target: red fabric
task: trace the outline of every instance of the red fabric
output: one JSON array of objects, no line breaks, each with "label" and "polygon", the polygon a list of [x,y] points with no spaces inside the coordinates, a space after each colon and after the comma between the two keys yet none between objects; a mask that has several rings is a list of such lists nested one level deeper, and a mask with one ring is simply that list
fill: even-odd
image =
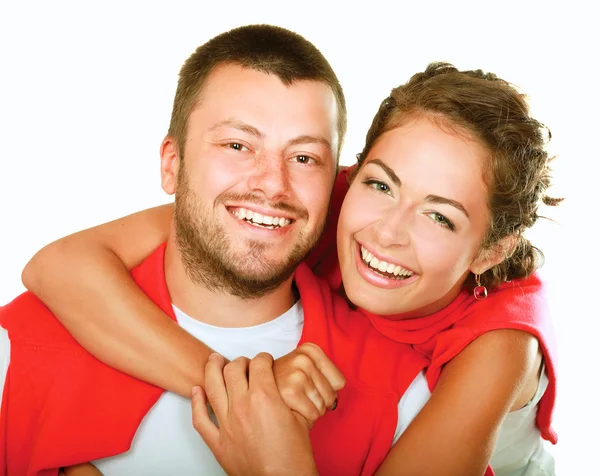
[{"label": "red fabric", "polygon": [[[538,339],[543,352],[549,380],[549,385],[538,406],[537,424],[544,439],[556,444],[557,436],[551,425],[556,396],[556,341],[543,285],[536,273],[527,278],[505,283],[489,293],[486,300],[476,301],[470,293],[463,292],[447,307],[432,315],[417,319],[402,319],[397,316],[377,316],[361,310],[382,334],[398,342],[410,344],[428,359],[429,364],[426,376],[431,390],[435,386],[444,365],[457,355],[472,341],[486,332],[501,329],[516,329],[530,333]],[[308,259],[316,274],[325,278],[335,290],[341,289],[342,281],[338,263],[336,242],[337,216],[328,225],[318,245]],[[353,167],[343,170],[338,174],[331,202],[331,210],[338,214],[348,188],[348,177],[352,171]],[[489,476],[494,473],[489,468],[485,475]]]},{"label": "red fabric", "polygon": [[[396,403],[421,366],[428,365],[427,376],[430,388],[434,387],[443,366],[480,335],[493,329],[519,329],[533,334],[540,342],[548,371],[549,385],[539,405],[537,423],[544,438],[556,444],[557,438],[551,424],[556,392],[556,346],[552,327],[545,304],[542,284],[537,276],[504,284],[482,301],[476,301],[465,292],[446,308],[431,316],[412,321],[372,315],[363,311],[377,331],[355,312],[349,310],[341,298],[332,295],[327,286],[313,278],[306,266],[300,266],[295,277],[301,293],[305,312],[304,341],[309,340],[320,345],[347,377],[348,385],[340,394],[340,407],[319,420],[310,434],[321,474],[372,474],[388,451],[396,422]],[[120,453],[128,449],[139,422],[158,398],[162,391],[101,364],[77,344],[52,315],[33,295],[26,293],[0,311],[0,324],[9,330],[11,341],[11,364],[7,378],[0,417],[0,467],[12,475],[28,474],[55,475],[58,467]],[[338,174],[331,205],[331,218],[320,242],[306,262],[335,289],[340,289],[341,277],[337,262],[336,239],[337,218],[348,186],[349,168]],[[163,275],[162,262],[155,254],[133,273],[134,279],[161,308],[174,319]],[[426,361],[421,361],[412,354],[389,345],[393,341],[412,346]],[[60,435],[70,434],[67,447],[59,447],[64,440],[55,438],[60,427]],[[41,364],[44,375],[36,375]],[[489,467],[486,475],[493,475]]]},{"label": "red fabric", "polygon": [[[11,343],[11,359],[4,390],[0,420],[0,474],[13,476],[28,475],[57,475],[58,468],[118,454],[128,450],[140,422],[162,393],[160,389],[130,377],[101,363],[79,346],[45,306],[30,293],[25,293],[0,310],[0,325],[8,330]],[[311,431],[314,454],[321,475],[373,474],[389,450],[396,424],[398,401],[417,374],[425,367],[427,359],[407,345],[397,343],[380,334],[364,316],[348,309],[346,302],[332,292],[324,281],[317,279],[304,263],[296,270],[295,281],[301,295],[305,318],[302,340],[316,343],[323,349],[346,376],[347,386],[340,392],[338,408],[319,419]],[[132,272],[133,279],[161,309],[174,319],[163,271],[164,244]]]}]

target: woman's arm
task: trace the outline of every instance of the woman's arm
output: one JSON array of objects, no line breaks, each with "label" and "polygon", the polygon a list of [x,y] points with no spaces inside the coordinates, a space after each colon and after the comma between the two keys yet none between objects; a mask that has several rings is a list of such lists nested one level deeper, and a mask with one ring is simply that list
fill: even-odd
[{"label": "woman's arm", "polygon": [[51,243],[38,252],[27,265],[22,274],[23,284],[43,301],[81,345],[106,364],[135,377],[184,396],[190,396],[192,385],[203,385],[204,365],[211,352],[209,348],[186,332],[164,314],[138,287],[131,278],[128,270],[136,266],[168,237],[173,211],[172,205],[165,205],[136,213],[90,229],[84,230]]},{"label": "woman's arm", "polygon": [[538,342],[531,334],[515,330],[500,330],[489,332],[478,338],[468,346],[444,368],[430,399],[394,446],[378,470],[377,475],[400,474],[420,475],[443,474],[449,476],[483,475],[491,457],[502,422],[508,412],[525,404],[531,396],[532,381],[537,381],[540,363]]},{"label": "woman's arm", "polygon": [[59,476],[103,476],[101,472],[91,463],[83,463],[77,465],[63,468],[59,473]]},{"label": "woman's arm", "polygon": [[[166,205],[137,213],[63,238],[45,247],[33,257],[23,272],[23,283],[45,303],[80,344],[101,361],[139,379],[189,398],[193,385],[203,386],[205,364],[212,350],[182,329],[157,307],[138,287],[131,278],[128,272],[167,239],[172,218],[172,205]],[[305,417],[311,426],[334,403],[336,392],[345,386],[344,377],[318,346],[306,343],[276,361],[274,366],[276,382],[287,405]]]}]

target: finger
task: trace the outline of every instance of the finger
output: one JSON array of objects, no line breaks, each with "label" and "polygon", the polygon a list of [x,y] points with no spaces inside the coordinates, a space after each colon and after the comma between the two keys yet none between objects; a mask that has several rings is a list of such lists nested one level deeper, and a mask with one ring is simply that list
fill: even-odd
[{"label": "finger", "polygon": [[200,435],[210,449],[214,453],[219,441],[219,429],[210,418],[207,406],[207,402],[205,394],[201,387],[194,387],[192,394],[192,414],[193,426]]},{"label": "finger", "polygon": [[248,389],[248,372],[250,360],[245,357],[238,357],[226,365],[223,370],[223,376],[229,397],[229,405],[247,393]]},{"label": "finger", "polygon": [[305,394],[294,394],[293,399],[287,400],[282,394],[282,398],[291,411],[303,418],[310,428],[311,428],[321,415],[319,411],[311,399]]},{"label": "finger", "polygon": [[260,387],[264,390],[271,393],[275,392],[279,394],[276,384],[273,372],[273,356],[267,353],[263,352],[256,355],[249,363],[249,382],[250,388]]},{"label": "finger", "polygon": [[327,356],[320,347],[312,343],[304,343],[296,349],[307,354],[312,360],[314,364],[328,381],[331,387],[334,391],[338,391],[344,388],[346,381],[342,373]]},{"label": "finger", "polygon": [[333,405],[337,398],[337,393],[332,387],[330,383],[323,374],[319,371],[314,371],[311,376],[312,381],[323,402],[325,408],[330,409]]},{"label": "finger", "polygon": [[312,424],[321,416],[325,413],[325,403],[310,378],[303,371],[298,371],[288,377],[286,384],[280,388],[281,396],[283,400],[289,408],[299,413],[304,417]]},{"label": "finger", "polygon": [[225,359],[220,354],[214,353],[210,355],[205,367],[205,380],[204,389],[206,397],[212,408],[217,420],[223,421],[228,414],[229,398],[223,376],[223,369],[225,365]]},{"label": "finger", "polygon": [[311,385],[307,386],[305,391],[307,396],[313,404],[318,412],[319,416],[323,416],[327,409],[325,402],[321,394],[317,389],[311,380]]},{"label": "finger", "polygon": [[306,429],[311,429],[313,425],[313,424],[308,421],[304,416],[294,411],[292,411],[293,414],[296,419],[301,426]]}]

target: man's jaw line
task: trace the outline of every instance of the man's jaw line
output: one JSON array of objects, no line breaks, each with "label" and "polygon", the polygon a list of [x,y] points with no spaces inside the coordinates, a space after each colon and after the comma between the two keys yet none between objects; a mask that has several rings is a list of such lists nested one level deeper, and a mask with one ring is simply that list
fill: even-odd
[{"label": "man's jaw line", "polygon": [[165,276],[172,303],[189,316],[201,322],[219,327],[247,327],[262,324],[269,321],[285,312],[293,305],[294,301],[292,289],[293,275],[281,282],[278,286],[261,296],[250,299],[246,297],[240,297],[224,289],[216,289],[194,279],[189,275],[174,236],[169,236],[165,258]]}]

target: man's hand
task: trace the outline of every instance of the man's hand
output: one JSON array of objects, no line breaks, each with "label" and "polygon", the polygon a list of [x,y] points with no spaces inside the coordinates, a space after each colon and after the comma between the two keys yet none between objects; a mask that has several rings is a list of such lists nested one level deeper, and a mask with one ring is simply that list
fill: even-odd
[{"label": "man's hand", "polygon": [[288,407],[303,416],[307,420],[310,429],[319,417],[324,415],[327,409],[334,409],[337,404],[337,392],[345,386],[345,378],[323,351],[317,345],[310,343],[304,343],[288,354],[276,360],[273,365],[273,372],[276,384],[284,401]]},{"label": "man's hand", "polygon": [[[199,387],[194,388],[192,398],[193,424],[228,475],[317,475],[306,420],[290,410],[281,397],[273,375],[273,359],[269,354],[261,353],[253,359],[238,358],[226,365],[223,357],[213,353],[207,362],[205,372],[205,392]],[[211,405],[218,422],[218,428],[209,417],[207,403]]]}]

